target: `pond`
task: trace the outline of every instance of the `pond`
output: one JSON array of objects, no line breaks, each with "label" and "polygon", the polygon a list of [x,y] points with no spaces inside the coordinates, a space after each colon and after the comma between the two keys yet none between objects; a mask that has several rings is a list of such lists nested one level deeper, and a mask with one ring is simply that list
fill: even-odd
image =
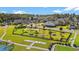
[{"label": "pond", "polygon": [[0,45],[0,51],[9,51],[14,47],[4,45]]}]

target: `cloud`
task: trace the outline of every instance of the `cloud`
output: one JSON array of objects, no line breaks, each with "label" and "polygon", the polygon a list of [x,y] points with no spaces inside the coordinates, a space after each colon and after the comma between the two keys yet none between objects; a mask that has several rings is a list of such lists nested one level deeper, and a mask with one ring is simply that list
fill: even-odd
[{"label": "cloud", "polygon": [[79,7],[67,7],[63,10],[65,11],[69,11],[74,10],[75,11],[79,10]]},{"label": "cloud", "polygon": [[0,13],[8,13],[5,11],[0,11]]},{"label": "cloud", "polygon": [[61,11],[57,9],[57,10],[52,11],[56,13],[61,13],[63,11]]},{"label": "cloud", "polygon": [[75,11],[79,10],[79,7],[77,7],[76,6]]},{"label": "cloud", "polygon": [[76,7],[67,7],[63,10],[66,11],[74,10]]},{"label": "cloud", "polygon": [[24,11],[19,11],[21,10],[13,12],[15,14],[26,14],[26,12]]}]

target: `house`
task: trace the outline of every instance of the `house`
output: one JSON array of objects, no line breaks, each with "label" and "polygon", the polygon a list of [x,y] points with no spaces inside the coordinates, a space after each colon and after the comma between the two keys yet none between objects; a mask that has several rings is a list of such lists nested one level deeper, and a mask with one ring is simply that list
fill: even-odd
[{"label": "house", "polygon": [[77,25],[79,25],[79,19],[77,22]]},{"label": "house", "polygon": [[14,23],[19,24],[17,23],[22,23],[22,19],[16,19],[15,18]]},{"label": "house", "polygon": [[77,28],[73,25],[70,25],[70,31],[71,29],[75,29]]},{"label": "house", "polygon": [[50,21],[47,19],[42,20],[45,22]]},{"label": "house", "polygon": [[66,23],[64,18],[59,18],[55,20],[50,20],[46,19],[46,21],[44,25],[48,27],[53,27],[61,25],[65,25]]},{"label": "house", "polygon": [[[13,23],[17,24],[20,23],[27,24],[29,20],[27,19],[15,19]],[[27,20],[28,20],[28,21],[27,22]]]},{"label": "house", "polygon": [[56,22],[57,22],[57,25],[65,25],[66,23],[64,18],[58,18]]},{"label": "house", "polygon": [[57,25],[55,23],[51,21],[48,21],[43,24],[47,27],[55,27]]}]

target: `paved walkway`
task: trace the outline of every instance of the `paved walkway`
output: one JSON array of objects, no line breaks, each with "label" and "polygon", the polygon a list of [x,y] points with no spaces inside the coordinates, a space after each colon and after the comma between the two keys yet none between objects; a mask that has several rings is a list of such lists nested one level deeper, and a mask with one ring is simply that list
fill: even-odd
[{"label": "paved walkway", "polygon": [[73,45],[75,40],[78,33],[76,30],[74,37],[73,37],[71,42],[71,46],[74,47]]},{"label": "paved walkway", "polygon": [[54,44],[51,51],[54,51],[57,44]]},{"label": "paved walkway", "polygon": [[29,40],[24,40],[24,41],[33,43],[33,42],[41,44],[46,44],[46,42],[37,41]]},{"label": "paved walkway", "polygon": [[[33,46],[36,42],[32,42],[32,44],[28,45],[21,44],[9,41],[3,40],[1,41],[3,41],[14,44],[20,46],[27,47],[27,49],[35,48],[38,49],[47,51],[49,50],[44,48]],[[72,48],[76,37],[78,33],[76,32],[71,44]],[[6,28],[9,26],[5,26],[4,29],[4,33],[1,38],[2,40],[3,38],[6,34]],[[54,50],[56,46],[56,45],[57,44],[53,45],[52,50],[53,52]],[[58,30],[59,32],[59,29],[58,28],[54,28],[51,30]],[[70,32],[72,31],[64,30],[66,32]],[[49,29],[48,27],[47,29]],[[41,41],[41,43],[42,43],[42,42]]]},{"label": "paved walkway", "polygon": [[[9,40],[10,41],[3,40],[1,41],[7,42],[13,44],[20,46],[27,47],[28,49],[29,45],[20,44],[18,43],[12,42]],[[33,46],[30,48],[35,48],[41,50],[47,51],[49,50],[44,48]]]},{"label": "paved walkway", "polygon": [[43,42],[39,42],[35,41],[34,43],[32,40],[32,44],[28,45],[21,44],[13,42],[12,43],[9,39],[8,41],[6,40],[2,40],[6,34],[6,28],[9,26],[6,26],[8,25],[4,26],[4,33],[1,37],[0,39],[5,42],[7,42],[13,44],[20,46],[27,47],[27,49],[30,48],[28,49],[33,48],[34,48],[47,51],[49,50],[44,48],[33,46],[36,42],[37,43],[46,44]]},{"label": "paved walkway", "polygon": [[[49,29],[53,30],[60,31],[59,28],[51,28],[45,27],[45,29]],[[72,32],[72,30],[64,29],[62,30],[65,32]],[[41,27],[41,29],[42,29],[42,28]]]},{"label": "paved walkway", "polygon": [[[45,27],[45,29],[49,29],[53,30],[60,31],[59,28],[53,28]],[[72,32],[72,30],[64,29],[62,30],[65,32]],[[43,28],[41,28],[37,28],[35,29],[32,30],[41,29]]]},{"label": "paved walkway", "polygon": [[1,37],[2,40],[3,38],[6,34],[6,32],[4,33],[3,34]]},{"label": "paved walkway", "polygon": [[6,34],[6,30],[8,26],[9,25],[5,25],[3,28],[5,29],[3,30],[4,32],[2,36],[1,37],[2,40]]},{"label": "paved walkway", "polygon": [[34,46],[33,45],[37,43],[40,44],[47,44],[45,42],[35,41],[29,40],[25,40],[23,41],[30,42],[32,43],[29,45],[28,45],[27,49],[34,48],[38,49],[47,50],[47,49],[42,48]]}]

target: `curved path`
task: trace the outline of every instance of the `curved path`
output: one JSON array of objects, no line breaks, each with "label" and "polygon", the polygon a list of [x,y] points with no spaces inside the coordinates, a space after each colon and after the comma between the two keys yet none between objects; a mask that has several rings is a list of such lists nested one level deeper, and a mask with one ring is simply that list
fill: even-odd
[{"label": "curved path", "polygon": [[[13,42],[4,40],[2,40],[6,34],[6,30],[8,26],[6,25],[4,28],[4,33],[1,37],[0,39],[3,41],[14,44],[20,46],[22,46],[28,49],[33,48],[39,49],[42,50],[47,51],[49,50],[44,48],[33,46],[32,46],[34,43],[30,45],[26,45]],[[72,48],[76,37],[78,33],[79,32],[75,32],[75,34],[73,40],[72,39],[71,43]],[[54,51],[57,44],[54,44],[52,48],[52,51]],[[60,30],[56,28],[55,28],[52,30]],[[71,32],[72,31],[68,31],[64,30],[67,32]],[[48,27],[47,29],[49,29]]]},{"label": "curved path", "polygon": [[71,42],[71,46],[74,47],[73,45],[74,45],[75,40],[78,33],[78,31],[76,31],[74,37],[73,37]]},{"label": "curved path", "polygon": [[57,44],[54,44],[51,50],[52,51],[54,51]]}]

